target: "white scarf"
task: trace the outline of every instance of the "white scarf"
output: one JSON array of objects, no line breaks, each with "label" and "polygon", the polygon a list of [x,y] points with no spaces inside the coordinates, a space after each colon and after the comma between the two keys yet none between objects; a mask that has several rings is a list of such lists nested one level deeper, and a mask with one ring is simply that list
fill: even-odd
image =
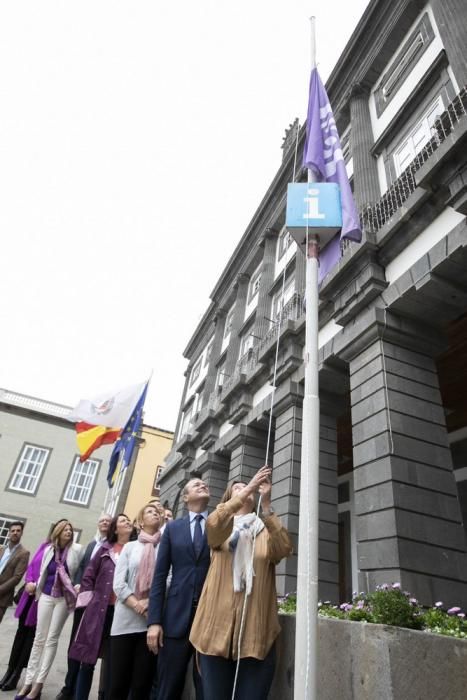
[{"label": "white scarf", "polygon": [[229,549],[233,554],[233,587],[235,592],[239,592],[245,589],[248,596],[251,592],[254,574],[253,565],[253,540],[264,528],[264,522],[254,513],[234,516],[234,522],[232,534],[229,539]]}]

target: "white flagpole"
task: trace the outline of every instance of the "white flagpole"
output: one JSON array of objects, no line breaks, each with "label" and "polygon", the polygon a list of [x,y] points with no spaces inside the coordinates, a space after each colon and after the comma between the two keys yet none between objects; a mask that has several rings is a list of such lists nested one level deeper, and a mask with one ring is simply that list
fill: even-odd
[{"label": "white flagpole", "polygon": [[[319,445],[320,417],[318,379],[318,269],[319,236],[307,233],[306,258],[306,288],[305,292],[306,312],[305,353],[305,380],[303,408],[299,528],[297,576],[297,603],[295,649],[294,700],[317,700],[317,673],[318,627],[317,607],[318,603],[318,554],[319,532]],[[315,17],[311,17],[311,57],[312,69],[316,66]],[[308,182],[316,181],[316,175],[308,169]]]}]

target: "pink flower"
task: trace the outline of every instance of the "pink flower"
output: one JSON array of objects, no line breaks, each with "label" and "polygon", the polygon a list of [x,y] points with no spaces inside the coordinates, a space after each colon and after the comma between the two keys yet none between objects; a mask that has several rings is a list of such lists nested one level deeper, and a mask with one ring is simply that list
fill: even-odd
[{"label": "pink flower", "polygon": [[400,590],[401,588],[401,584],[398,582],[394,583],[393,582],[392,587],[393,589],[397,589]]},{"label": "pink flower", "polygon": [[450,615],[454,615],[457,614],[461,612],[461,608],[459,607],[452,607],[446,612]]}]

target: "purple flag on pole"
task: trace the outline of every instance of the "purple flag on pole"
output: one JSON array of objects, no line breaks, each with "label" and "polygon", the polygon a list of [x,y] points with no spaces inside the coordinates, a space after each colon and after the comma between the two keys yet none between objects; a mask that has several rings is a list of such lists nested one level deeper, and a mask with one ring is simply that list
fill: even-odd
[{"label": "purple flag on pole", "polygon": [[354,200],[349,181],[335,121],[327,93],[316,68],[312,68],[310,80],[305,146],[303,156],[303,165],[314,172],[319,181],[337,183],[340,189],[343,223],[341,233],[336,235],[320,253],[319,281],[321,281],[337,263],[341,256],[340,241],[344,239],[360,242],[362,235],[359,217]]}]

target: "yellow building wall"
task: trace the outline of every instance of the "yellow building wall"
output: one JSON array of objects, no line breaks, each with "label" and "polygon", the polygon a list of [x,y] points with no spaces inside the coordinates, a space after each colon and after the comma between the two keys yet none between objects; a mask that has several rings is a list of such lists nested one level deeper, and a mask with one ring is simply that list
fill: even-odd
[{"label": "yellow building wall", "polygon": [[132,521],[140,509],[149,501],[154,499],[153,491],[157,468],[162,465],[164,459],[171,449],[174,433],[149,426],[143,425],[140,444],[124,510],[124,511]]}]

